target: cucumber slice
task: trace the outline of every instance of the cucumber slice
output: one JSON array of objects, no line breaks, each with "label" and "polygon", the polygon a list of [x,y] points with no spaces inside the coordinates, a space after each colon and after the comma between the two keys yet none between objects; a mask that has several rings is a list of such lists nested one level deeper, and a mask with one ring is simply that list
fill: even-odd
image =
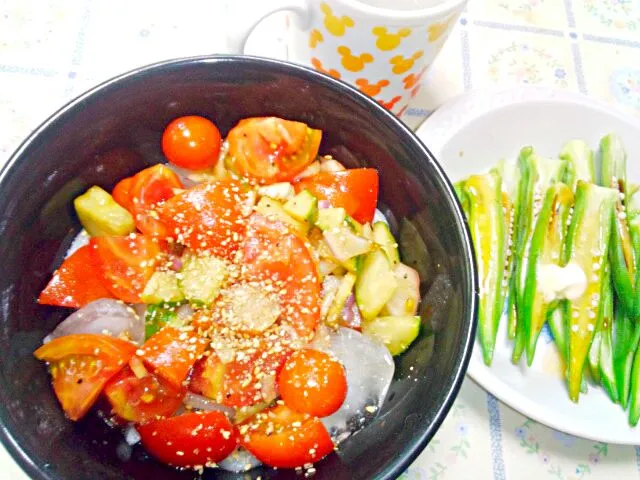
[{"label": "cucumber slice", "polygon": [[284,210],[295,219],[301,222],[312,224],[316,221],[318,213],[318,199],[307,190],[303,190],[284,204]]},{"label": "cucumber slice", "polygon": [[155,271],[147,283],[141,296],[142,302],[148,304],[169,303],[184,301],[184,296],[178,284],[178,280],[175,272],[165,271]]},{"label": "cucumber slice", "polygon": [[383,222],[375,222],[373,225],[373,241],[381,246],[392,264],[395,265],[400,262],[398,247],[396,240],[391,233],[387,224]]},{"label": "cucumber slice", "polygon": [[417,337],[419,333],[421,320],[419,316],[388,316],[384,317],[379,317],[363,325],[362,329],[362,333],[378,340],[385,345],[393,356],[403,353]]},{"label": "cucumber slice", "polygon": [[394,274],[397,281],[397,287],[392,296],[386,304],[382,312],[384,315],[395,316],[400,316],[415,315],[418,309],[418,305],[420,300],[420,280],[418,272],[412,268],[400,263],[394,269]]},{"label": "cucumber slice", "polygon": [[339,325],[340,315],[345,304],[354,287],[356,280],[356,275],[348,271],[344,276],[341,281],[330,308],[325,319],[326,324],[332,327],[336,327]]},{"label": "cucumber slice", "polygon": [[258,195],[268,197],[273,199],[282,200],[287,200],[295,195],[295,191],[291,183],[287,182],[282,182],[276,183],[270,185],[260,186],[257,190]]},{"label": "cucumber slice", "polygon": [[74,199],[74,204],[75,210],[84,229],[92,236],[122,236],[127,235],[135,230],[135,226],[133,216],[124,208],[118,204],[108,192],[97,186],[93,186],[83,194]]},{"label": "cucumber slice", "polygon": [[213,256],[197,256],[189,254],[183,256],[183,267],[178,277],[178,283],[184,295],[189,301],[209,305],[215,300],[227,276],[227,268],[225,263],[221,260]]},{"label": "cucumber slice", "polygon": [[397,286],[397,281],[391,265],[385,253],[381,251],[372,251],[365,256],[355,287],[355,293],[356,301],[362,315],[365,320],[371,320],[376,317],[388,301],[392,296]]},{"label": "cucumber slice", "polygon": [[324,231],[343,226],[347,216],[346,211],[342,208],[328,208],[326,209],[320,209],[318,212],[318,217],[316,221],[316,226]]},{"label": "cucumber slice", "polygon": [[309,229],[309,225],[299,221],[294,218],[285,211],[281,203],[268,197],[262,197],[259,201],[255,208],[255,210],[266,217],[281,221],[293,229],[303,234],[307,233]]},{"label": "cucumber slice", "polygon": [[338,227],[324,231],[324,237],[335,258],[341,262],[345,262],[353,257],[367,253],[372,249],[372,242],[355,234],[347,227]]},{"label": "cucumber slice", "polygon": [[361,224],[353,218],[350,216],[348,214],[345,220],[346,223],[349,227],[356,235],[363,236],[363,232],[364,228],[362,224]]}]

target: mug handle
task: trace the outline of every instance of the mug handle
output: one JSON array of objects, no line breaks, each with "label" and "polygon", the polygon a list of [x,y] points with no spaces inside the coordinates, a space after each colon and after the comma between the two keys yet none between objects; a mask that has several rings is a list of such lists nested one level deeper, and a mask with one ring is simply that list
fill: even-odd
[{"label": "mug handle", "polygon": [[277,12],[286,10],[293,12],[297,16],[300,28],[305,28],[310,23],[310,9],[307,0],[276,0],[268,2],[264,1],[256,2],[256,9],[242,12],[242,18],[228,30],[227,41],[230,53],[235,54],[243,54],[245,49],[246,43],[251,33],[260,22],[267,17]]}]

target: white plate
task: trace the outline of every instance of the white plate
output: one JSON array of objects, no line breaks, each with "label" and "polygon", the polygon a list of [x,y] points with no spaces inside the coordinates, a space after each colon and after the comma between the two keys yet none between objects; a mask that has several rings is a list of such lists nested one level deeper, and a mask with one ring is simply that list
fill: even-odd
[{"label": "white plate", "polygon": [[[564,143],[572,138],[585,139],[595,150],[601,137],[610,132],[615,132],[622,138],[629,157],[627,168],[630,182],[640,182],[640,122],[616,111],[610,106],[583,96],[552,89],[533,87],[521,87],[500,91],[475,91],[461,96],[440,108],[418,129],[417,134],[431,150],[454,182],[471,174],[485,171],[503,158],[514,162],[521,147],[531,145],[544,156],[556,157]],[[482,361],[480,347],[476,344],[467,373],[484,388],[502,401],[530,418],[554,428],[574,435],[602,442],[633,445],[640,444],[640,426],[634,429],[628,425],[626,412],[611,402],[601,388],[590,385],[588,394],[581,394],[579,404],[570,402],[561,374],[559,358],[546,327],[538,343],[534,364],[528,369],[524,357],[518,367],[511,363],[512,346],[506,335],[506,320],[502,318],[493,364],[489,369]]]}]

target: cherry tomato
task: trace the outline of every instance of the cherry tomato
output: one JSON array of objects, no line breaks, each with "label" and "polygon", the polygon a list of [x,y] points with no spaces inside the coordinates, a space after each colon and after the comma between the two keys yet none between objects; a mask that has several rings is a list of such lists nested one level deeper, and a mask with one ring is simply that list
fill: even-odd
[{"label": "cherry tomato", "polygon": [[112,196],[116,202],[126,209],[131,212],[132,208],[132,199],[131,192],[133,188],[134,181],[133,177],[126,177],[117,183],[114,188],[112,192]]},{"label": "cherry tomato", "polygon": [[48,362],[54,390],[67,417],[74,421],[83,417],[95,402],[108,381],[122,369],[133,355],[136,349],[135,344],[105,335],[83,334],[73,334],[54,339],[36,350],[33,354],[40,360]]},{"label": "cherry tomato", "polygon": [[284,405],[277,405],[256,415],[239,426],[241,444],[262,462],[270,466],[280,468],[294,468],[319,461],[333,450],[334,446],[326,429],[319,419],[306,414],[296,412]]},{"label": "cherry tomato", "polygon": [[115,297],[128,303],[141,303],[141,295],[147,282],[154,272],[156,264],[163,258],[163,248],[159,242],[150,236],[132,234],[127,236],[115,237],[92,237],[89,244],[93,260],[97,266],[105,286]]},{"label": "cherry tomato", "polygon": [[51,279],[38,298],[39,304],[44,304],[64,307],[79,308],[97,299],[113,297],[103,284],[98,271],[94,264],[89,246],[83,246],[77,250],[70,256],[64,260],[60,267],[55,271]]},{"label": "cherry tomato", "polygon": [[249,177],[266,184],[291,180],[316,159],[323,132],[309,128],[305,123],[286,120],[275,117],[259,117],[241,120],[229,133],[227,139],[229,147],[230,168],[240,175]]},{"label": "cherry tomato", "polygon": [[176,389],[182,388],[182,384],[187,377],[194,364],[202,355],[206,347],[206,341],[194,332],[183,332],[176,328],[169,326],[165,326],[147,340],[141,349],[140,355],[147,366],[152,369],[155,374],[168,382]]},{"label": "cherry tomato", "polygon": [[343,365],[326,353],[311,349],[305,349],[296,352],[288,359],[280,373],[278,380],[278,390],[285,404],[296,411],[319,417],[329,416],[340,408],[346,398],[347,390],[346,376]]},{"label": "cherry tomato", "polygon": [[334,207],[341,207],[358,222],[364,223],[371,222],[373,219],[377,203],[379,180],[377,170],[368,168],[352,169],[336,172],[323,172],[300,180],[294,185],[297,192],[307,190],[320,200],[326,200]]},{"label": "cherry tomato", "polygon": [[203,170],[214,166],[218,160],[221,142],[221,135],[216,126],[209,120],[200,116],[183,116],[172,121],[166,128],[162,137],[162,148],[165,155],[170,162],[179,167],[191,170]]},{"label": "cherry tomato", "polygon": [[313,258],[305,242],[287,229],[282,223],[268,219],[258,213],[249,218],[246,241],[242,244],[240,260],[247,280],[261,282],[268,288],[273,288],[277,293],[282,313],[280,321],[293,327],[299,336],[308,337],[313,334],[320,318],[320,280]]},{"label": "cherry tomato", "polygon": [[225,458],[237,447],[238,439],[234,427],[224,414],[218,411],[189,413],[145,424],[138,427],[142,443],[149,452],[161,461],[170,465],[181,467],[196,467],[221,461]]},{"label": "cherry tomato", "polygon": [[209,252],[216,256],[228,259],[232,259],[240,243],[244,237],[245,227],[244,217],[251,211],[251,193],[239,182],[227,180],[197,185],[168,200],[158,208],[159,218],[169,229],[173,234],[177,233],[177,241],[197,252]]},{"label": "cherry tomato", "polygon": [[182,404],[184,392],[173,387],[166,382],[152,374],[147,373],[145,376],[138,378],[130,368],[126,367],[106,384],[104,392],[112,407],[115,414],[124,420],[141,424],[173,415]]}]

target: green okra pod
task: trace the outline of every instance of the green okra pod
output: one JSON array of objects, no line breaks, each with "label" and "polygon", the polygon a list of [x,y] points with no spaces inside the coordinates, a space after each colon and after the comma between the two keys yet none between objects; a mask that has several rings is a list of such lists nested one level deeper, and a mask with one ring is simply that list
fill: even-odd
[{"label": "green okra pod", "polygon": [[560,158],[565,161],[565,167],[563,177],[563,182],[567,184],[574,192],[578,180],[582,180],[586,182],[595,183],[596,179],[595,170],[594,155],[592,149],[583,140],[571,140],[564,146],[559,155]]},{"label": "green okra pod", "polygon": [[605,269],[603,282],[602,303],[602,327],[598,365],[600,382],[607,394],[614,403],[619,403],[618,389],[616,385],[613,352],[614,296],[610,276],[608,264],[605,264]]},{"label": "green okra pod", "polygon": [[520,313],[525,309],[525,300],[526,280],[529,269],[530,252],[534,230],[543,205],[544,199],[548,188],[560,180],[564,170],[564,161],[546,158],[536,155],[532,147],[526,147],[521,150],[518,161],[521,181],[518,193],[518,200],[515,224],[516,228],[515,237],[515,255],[517,260],[513,277],[514,284],[512,289],[515,294],[516,329],[514,349],[512,359],[513,363],[518,363],[527,343],[527,327]]},{"label": "green okra pod", "polygon": [[613,357],[616,387],[620,404],[624,410],[628,406],[631,384],[631,376],[635,353],[640,341],[640,324],[632,320],[623,308],[617,306],[614,311],[615,340],[614,342]]},{"label": "green okra pod", "polygon": [[465,181],[463,189],[468,199],[468,219],[475,250],[480,284],[479,321],[479,336],[482,349],[484,362],[490,366],[493,356],[497,332],[504,305],[503,289],[505,257],[506,253],[505,236],[506,225],[502,201],[501,176],[495,171],[482,175],[472,175]]},{"label": "green okra pod", "polygon": [[[537,218],[530,244],[528,259],[528,270],[525,281],[525,290],[521,309],[518,313],[523,323],[526,334],[526,352],[528,365],[532,364],[539,334],[551,310],[560,298],[556,297],[555,292],[544,289],[553,279],[544,279],[544,273],[550,271],[551,266],[559,266],[570,214],[574,200],[573,192],[567,185],[558,182],[548,188]],[[554,269],[550,275],[555,275],[559,269]]]},{"label": "green okra pod", "polygon": [[640,345],[638,345],[635,352],[634,359],[631,371],[630,382],[629,413],[629,422],[632,427],[636,427],[640,419]]},{"label": "green okra pod", "polygon": [[611,239],[610,260],[614,285],[619,302],[628,315],[635,316],[635,300],[638,293],[635,288],[636,270],[636,258],[640,253],[632,243],[627,216],[627,199],[626,162],[627,156],[621,141],[617,135],[611,134],[602,138],[600,143],[601,171],[600,185],[616,189],[619,193],[619,197],[616,202],[616,214],[613,220],[614,225]]},{"label": "green okra pod", "polygon": [[608,257],[608,249],[610,240],[612,219],[617,193],[614,189],[601,187],[578,180],[573,215],[567,236],[564,254],[567,265],[573,264],[583,273],[583,283],[581,291],[576,290],[569,299],[569,342],[568,377],[569,395],[572,401],[577,402],[583,377],[583,372],[595,330],[599,310],[602,306],[600,301],[604,286],[603,267]]}]

